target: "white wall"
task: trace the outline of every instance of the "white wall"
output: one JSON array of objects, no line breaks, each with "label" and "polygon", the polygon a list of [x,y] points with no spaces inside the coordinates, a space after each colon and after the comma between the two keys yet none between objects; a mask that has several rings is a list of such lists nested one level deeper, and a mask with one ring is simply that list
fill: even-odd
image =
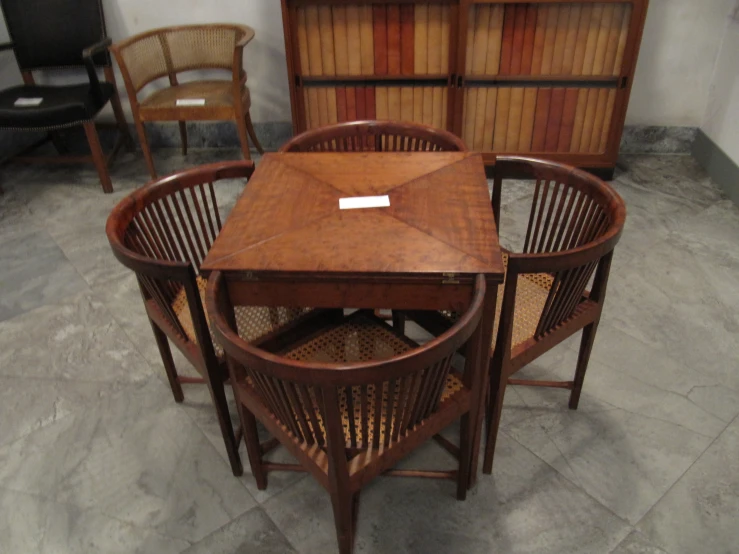
[{"label": "white wall", "polygon": [[739,163],[739,6],[734,17],[730,18],[726,25],[723,41],[710,85],[707,106],[701,128],[735,163]]},{"label": "white wall", "polygon": [[726,18],[731,10],[734,0],[651,0],[648,12],[627,118],[627,124],[640,125],[697,126],[702,122],[708,97],[709,84],[720,45]]},{"label": "white wall", "polygon": [[[628,125],[698,126],[702,121],[707,103],[709,82],[720,45],[723,28],[733,0],[651,0],[627,118]],[[256,29],[256,37],[245,50],[245,61],[252,97],[252,118],[256,121],[290,121],[290,112],[280,6],[279,0],[103,0],[109,34],[115,41],[154,27],[187,23],[227,21],[246,23]],[[0,65],[0,86],[20,82],[20,76],[12,66],[12,54],[5,53]],[[7,36],[4,27],[0,29],[0,36]]]}]

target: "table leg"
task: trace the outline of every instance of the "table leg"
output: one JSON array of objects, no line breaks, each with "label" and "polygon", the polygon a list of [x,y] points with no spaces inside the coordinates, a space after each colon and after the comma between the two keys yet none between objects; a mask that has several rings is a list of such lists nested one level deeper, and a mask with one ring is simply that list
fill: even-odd
[{"label": "table leg", "polygon": [[485,410],[486,396],[489,378],[489,366],[493,331],[495,319],[495,312],[498,290],[498,283],[487,282],[482,319],[469,346],[469,350],[472,356],[468,356],[468,363],[482,373],[478,402],[479,409],[473,425],[473,454],[470,461],[469,488],[473,487],[476,483],[478,462],[480,451],[480,446]]}]

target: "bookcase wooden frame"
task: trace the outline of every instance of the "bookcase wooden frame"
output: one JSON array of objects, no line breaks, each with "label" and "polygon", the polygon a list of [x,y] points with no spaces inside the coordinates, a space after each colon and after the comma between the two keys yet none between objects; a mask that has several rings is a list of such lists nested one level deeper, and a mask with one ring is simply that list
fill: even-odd
[{"label": "bookcase wooden frame", "polygon": [[[550,0],[281,0],[286,45],[293,125],[295,134],[325,124],[354,119],[391,119],[408,120],[442,127],[463,138],[470,149],[482,151],[486,165],[493,165],[497,155],[522,155],[545,158],[595,170],[607,178],[616,162],[649,0],[581,0],[568,2]],[[347,27],[336,33],[337,7],[356,10],[387,9],[388,30],[404,24],[403,14],[415,9],[443,11],[441,72],[418,72],[410,65],[419,51],[418,41],[410,52],[396,41],[392,59],[396,72],[392,75],[385,66],[368,71],[339,71],[339,64],[325,73],[315,74],[303,67],[309,64],[309,49],[329,46],[337,60],[357,50],[347,47]],[[479,74],[469,71],[468,56],[478,51],[469,48],[471,11],[487,5],[500,13],[534,13],[533,21],[542,25],[547,13],[551,23],[568,27],[556,27],[557,43],[547,42],[544,52],[555,51],[570,72],[556,71],[558,62],[547,68],[548,75],[517,72]],[[469,129],[465,130],[465,119],[482,127],[483,113],[466,113],[479,91],[478,106],[486,104],[483,98],[516,95],[515,113],[503,103],[500,111],[514,113],[513,123],[521,113],[528,114],[526,132],[519,136],[518,123],[508,126],[508,116],[495,122],[514,142],[491,144],[489,124],[484,130],[484,145],[472,139]],[[584,42],[586,64],[593,63],[593,56],[609,56],[587,72],[599,74],[576,74],[567,56],[575,56],[573,41],[584,33],[607,38],[610,42]],[[506,45],[520,62],[522,55],[531,55],[534,28],[528,28],[532,34]],[[567,134],[573,125],[585,125],[581,130],[591,134],[579,143]],[[529,137],[533,127],[549,135],[544,142]],[[382,32],[373,11],[374,32]],[[375,108],[384,104],[385,94],[389,97],[387,110]],[[313,10],[313,27],[307,23],[309,10]],[[531,97],[542,100],[543,107],[531,103]],[[558,108],[548,113],[551,100]],[[512,32],[506,19],[504,32]],[[523,94],[527,99],[527,105],[519,103]],[[543,113],[545,119],[531,120]],[[501,18],[498,34],[505,24]],[[564,109],[569,110],[563,124]],[[379,38],[391,37],[393,31]]]}]

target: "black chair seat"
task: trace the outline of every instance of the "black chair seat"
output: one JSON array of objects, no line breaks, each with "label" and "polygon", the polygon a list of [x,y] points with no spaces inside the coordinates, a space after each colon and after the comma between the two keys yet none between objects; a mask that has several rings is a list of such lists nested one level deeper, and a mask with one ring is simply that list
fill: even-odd
[{"label": "black chair seat", "polygon": [[[76,124],[80,122],[92,120],[115,93],[115,88],[111,83],[101,82],[100,87],[102,93],[99,99],[91,94],[90,84],[63,86],[23,85],[0,91],[0,127],[25,128],[29,129],[59,127]],[[15,102],[20,98],[42,98],[42,102],[36,106],[16,106]]]}]

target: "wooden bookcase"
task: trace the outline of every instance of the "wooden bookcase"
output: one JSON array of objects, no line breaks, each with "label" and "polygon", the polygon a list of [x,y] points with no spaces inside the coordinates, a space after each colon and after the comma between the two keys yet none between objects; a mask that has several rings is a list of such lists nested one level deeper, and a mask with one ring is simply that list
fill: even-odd
[{"label": "wooden bookcase", "polygon": [[609,0],[566,2],[547,0],[516,1],[434,0],[282,0],[294,132],[353,119],[390,119],[419,122],[451,130],[464,139],[470,149],[483,152],[485,161],[492,164],[498,154],[523,154],[552,159],[608,173],[615,167],[648,0]]}]

